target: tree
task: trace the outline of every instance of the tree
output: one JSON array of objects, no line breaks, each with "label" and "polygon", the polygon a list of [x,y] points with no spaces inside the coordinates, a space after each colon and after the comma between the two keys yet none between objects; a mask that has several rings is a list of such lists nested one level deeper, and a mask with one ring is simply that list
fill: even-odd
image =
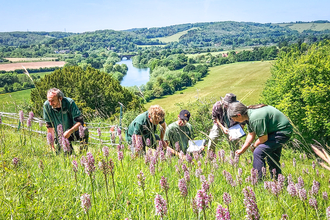
[{"label": "tree", "polygon": [[281,51],[278,59],[271,70],[272,76],[267,82],[264,90],[262,94],[261,102],[272,105],[285,113],[297,127],[302,135],[309,140],[316,139],[329,143],[330,139],[330,123],[329,119],[330,99],[330,61],[329,57],[330,45],[330,41],[328,40],[311,46],[307,52],[301,52],[297,45],[292,46],[287,52]]},{"label": "tree", "polygon": [[194,71],[195,70],[195,66],[191,64],[186,65],[183,69],[183,72],[187,72]]},{"label": "tree", "polygon": [[127,110],[134,110],[139,108],[140,104],[139,98],[120,85],[118,81],[111,77],[111,75],[89,67],[85,70],[76,66],[71,67],[66,67],[57,70],[38,81],[35,82],[37,89],[33,89],[31,92],[31,100],[34,112],[41,117],[43,103],[46,99],[47,90],[54,87],[58,88],[64,92],[65,96],[72,98],[76,103],[78,107],[82,112],[85,117],[91,117],[98,116],[103,118],[107,118],[119,114],[120,107],[118,103],[119,102],[123,103]]}]

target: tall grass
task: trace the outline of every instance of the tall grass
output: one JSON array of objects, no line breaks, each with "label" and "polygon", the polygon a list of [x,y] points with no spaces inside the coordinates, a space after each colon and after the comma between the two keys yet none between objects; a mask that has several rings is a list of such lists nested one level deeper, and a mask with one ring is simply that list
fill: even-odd
[{"label": "tall grass", "polygon": [[[19,140],[20,131],[6,128],[2,128],[1,146],[6,146],[1,155],[0,204],[0,219],[77,219],[88,219],[81,206],[80,196],[85,193],[92,194],[94,186],[95,201],[91,200],[92,206],[88,213],[90,219],[157,219],[154,203],[155,195],[159,194],[170,202],[167,215],[163,219],[196,219],[195,215],[190,205],[191,201],[202,187],[202,182],[195,174],[199,164],[194,158],[191,164],[174,157],[157,163],[155,175],[150,175],[149,166],[142,157],[132,157],[127,145],[123,150],[124,156],[122,163],[117,159],[117,152],[116,148],[110,148],[109,158],[114,162],[115,193],[108,194],[103,172],[97,168],[91,179],[79,162],[83,154],[78,154],[78,146],[74,146],[76,151],[69,157],[57,155],[50,151],[45,139],[37,135],[31,134],[34,151],[30,150],[29,142],[24,146],[20,147]],[[243,188],[251,186],[255,194],[260,215],[262,219],[281,219],[283,214],[287,214],[290,219],[326,219],[326,209],[330,202],[322,197],[322,192],[330,193],[328,185],[329,171],[317,166],[313,169],[313,160],[290,149],[284,148],[281,159],[283,174],[286,178],[285,185],[278,197],[274,196],[271,192],[265,189],[262,182],[255,185],[245,181],[247,177],[251,176],[251,154],[246,153],[241,157],[237,166],[231,166],[229,150],[225,149],[226,161],[221,161],[217,158],[216,163],[218,167],[205,156],[199,159],[201,163],[202,175],[207,178],[211,172],[214,176],[214,181],[210,186],[210,192],[213,198],[208,208],[205,209],[205,216],[209,219],[214,219],[218,204],[224,206],[223,195],[225,191],[231,196],[230,211],[232,219],[244,219],[246,214],[243,202],[244,197],[242,193]],[[297,197],[291,197],[287,191],[287,178],[290,174],[296,184],[299,176],[303,178],[305,191],[310,192],[314,179],[320,183],[319,192],[313,196],[307,192],[307,201],[302,201]],[[182,163],[187,165],[191,178],[186,199],[187,206],[185,209],[185,199],[181,196],[178,186],[179,179],[184,178]],[[224,170],[230,173],[235,181],[238,173],[238,167],[242,169],[242,184],[233,187],[228,182],[223,174]],[[93,154],[96,164],[104,158],[100,150],[100,146],[89,147],[89,151]],[[160,180],[163,175],[170,184],[167,197],[160,184]],[[137,176],[141,171],[145,174],[145,187],[143,191],[139,186]],[[313,197],[318,200],[318,210],[313,209],[308,202]],[[79,167],[75,177],[72,165],[73,160],[78,161]],[[13,165],[11,160],[15,157],[20,158],[17,166]],[[199,214],[200,218],[205,217],[202,210]],[[297,164],[293,167],[293,157]],[[39,166],[41,160],[44,168]],[[112,178],[108,174],[108,182]],[[224,146],[220,144],[218,150]],[[273,181],[268,178],[264,181]],[[109,187],[114,189],[111,183]]]}]

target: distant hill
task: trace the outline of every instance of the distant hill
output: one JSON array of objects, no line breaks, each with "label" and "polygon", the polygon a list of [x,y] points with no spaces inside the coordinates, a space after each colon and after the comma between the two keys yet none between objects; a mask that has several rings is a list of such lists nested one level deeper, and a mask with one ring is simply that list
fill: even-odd
[{"label": "distant hill", "polygon": [[188,47],[193,47],[232,46],[252,46],[265,45],[277,43],[284,41],[290,42],[298,39],[311,38],[315,41],[314,37],[318,38],[319,37],[330,33],[330,25],[327,23],[320,23],[328,21],[317,21],[309,23],[303,30],[297,28],[305,24],[288,23],[282,24],[276,24],[266,23],[266,24],[251,22],[245,22],[225,21],[223,22],[218,22],[190,23],[163,27],[131,29],[126,31],[135,33],[150,39],[157,39],[163,42],[169,43],[173,43]]},{"label": "distant hill", "polygon": [[284,45],[297,42],[314,42],[326,38],[330,38],[330,24],[326,21],[317,21],[309,23],[286,23],[280,24],[245,22],[225,21],[223,22],[211,22],[182,24],[163,27],[147,28],[136,28],[124,31],[102,30],[82,33],[50,32],[8,32],[0,33],[0,57],[41,57],[45,55],[50,55],[58,53],[66,53],[75,54],[107,49],[119,53],[136,52],[140,49],[145,49],[141,46],[159,45],[166,45],[164,49],[183,48],[200,48],[211,47],[216,49],[227,49],[239,47],[251,47],[280,44],[284,41]]},{"label": "distant hill", "polygon": [[12,46],[27,47],[30,45],[35,44],[40,44],[46,42],[51,38],[58,39],[70,36],[75,34],[76,33],[62,32],[0,32],[0,45]]}]

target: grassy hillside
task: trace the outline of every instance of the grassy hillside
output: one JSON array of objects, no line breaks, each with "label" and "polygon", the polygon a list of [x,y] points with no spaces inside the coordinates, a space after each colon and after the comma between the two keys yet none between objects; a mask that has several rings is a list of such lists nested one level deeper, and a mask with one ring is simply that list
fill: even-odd
[{"label": "grassy hillside", "polygon": [[166,96],[160,99],[156,99],[146,104],[147,109],[150,105],[159,104],[168,112],[178,111],[179,108],[174,104],[179,102],[187,103],[190,101],[195,101],[197,97],[200,98],[214,98],[214,100],[218,100],[222,96],[229,92],[235,93],[240,101],[246,104],[250,104],[257,103],[266,81],[270,76],[270,70],[271,62],[240,62],[242,63],[237,63],[219,66],[210,68],[210,72],[208,76],[203,79],[203,81],[197,82],[195,86],[186,89],[182,91],[177,92],[173,95]]},{"label": "grassy hillside", "polygon": [[16,110],[15,106],[19,106],[18,107],[25,102],[29,102],[30,98],[31,89],[27,89],[29,90],[24,90],[10,93],[2,94],[0,94],[0,111],[9,112],[17,112],[18,108]]},{"label": "grassy hillside", "polygon": [[286,24],[277,24],[282,27],[287,27],[293,30],[296,30],[301,33],[305,30],[319,31],[330,30],[330,23],[291,23],[293,24],[290,23]]},{"label": "grassy hillside", "polygon": [[166,43],[173,42],[179,42],[179,38],[187,33],[189,32],[187,31],[193,30],[198,28],[191,28],[191,29],[176,33],[176,34],[166,37],[162,37],[156,38],[154,39],[157,39],[162,42]]}]

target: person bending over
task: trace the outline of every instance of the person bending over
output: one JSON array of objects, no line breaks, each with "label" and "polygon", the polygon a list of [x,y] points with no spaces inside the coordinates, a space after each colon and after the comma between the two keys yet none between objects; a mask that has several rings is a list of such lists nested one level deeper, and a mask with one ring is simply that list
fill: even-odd
[{"label": "person bending over", "polygon": [[[259,179],[262,179],[262,167],[265,167],[265,159],[267,156],[267,162],[269,166],[271,177],[273,177],[272,170],[276,169],[276,176],[281,173],[280,162],[282,147],[290,138],[293,131],[293,127],[287,117],[280,111],[273,107],[262,104],[247,107],[241,103],[232,103],[228,109],[228,116],[232,118],[234,121],[239,122],[247,121],[248,129],[248,134],[246,140],[241,149],[237,150],[235,154],[239,155],[243,154],[250,146],[252,144],[251,148],[253,152],[253,168],[257,169]],[[257,135],[258,138],[253,145],[252,143]]]},{"label": "person bending over", "polygon": [[[58,138],[57,127],[61,124],[63,128],[63,137],[68,139],[70,142],[71,154],[73,149],[71,142],[75,140],[85,141],[83,142],[88,143],[88,131],[86,128],[84,131],[84,137],[80,139],[79,132],[79,126],[84,124],[83,117],[80,111],[75,103],[71,98],[65,97],[62,91],[56,88],[52,88],[47,91],[47,101],[44,102],[43,107],[43,117],[46,123],[47,133],[51,133],[54,138],[56,133],[55,143],[56,143],[58,147],[58,151],[61,143],[59,143]],[[55,151],[54,145],[52,147]]]},{"label": "person bending over", "polygon": [[[133,135],[136,135],[136,139],[142,139],[143,143],[143,149],[144,151],[147,144],[150,147],[155,149],[157,146],[157,140],[163,141],[166,128],[165,117],[165,113],[163,109],[158,105],[153,105],[145,112],[137,116],[130,124],[126,132],[126,139],[128,144],[132,144],[132,139]],[[161,127],[160,132],[160,137],[156,134],[155,134],[158,123]],[[147,143],[147,140],[150,140],[150,143]]]}]

